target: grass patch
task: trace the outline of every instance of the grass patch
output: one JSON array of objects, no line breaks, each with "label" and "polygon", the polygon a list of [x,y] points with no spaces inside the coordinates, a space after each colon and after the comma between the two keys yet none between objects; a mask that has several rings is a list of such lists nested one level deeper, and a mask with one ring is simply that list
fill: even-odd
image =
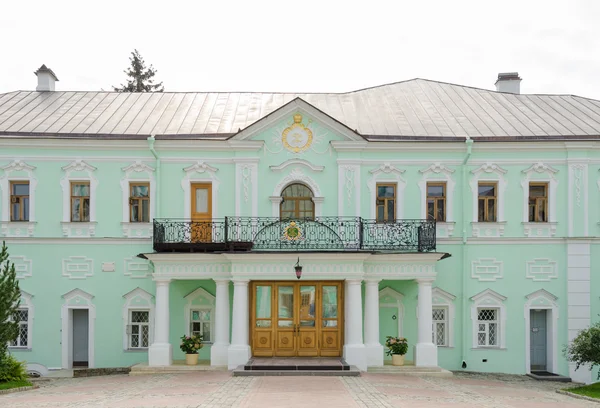
[{"label": "grass patch", "polygon": [[567,389],[567,391],[573,393],[593,398],[600,399],[600,382],[596,383],[585,386],[574,388]]},{"label": "grass patch", "polygon": [[0,382],[0,390],[5,390],[15,388],[30,386],[33,384],[28,381],[10,381],[8,382]]}]

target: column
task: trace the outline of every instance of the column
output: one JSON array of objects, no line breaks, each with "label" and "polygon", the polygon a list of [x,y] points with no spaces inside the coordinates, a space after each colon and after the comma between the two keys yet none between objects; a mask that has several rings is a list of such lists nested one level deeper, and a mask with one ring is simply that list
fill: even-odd
[{"label": "column", "polygon": [[347,306],[347,312],[345,320],[347,329],[346,334],[346,343],[344,346],[344,354],[346,362],[351,365],[354,365],[362,371],[366,371],[367,367],[366,349],[363,343],[362,320],[362,305],[361,280],[346,280],[346,290],[345,299]]},{"label": "column", "polygon": [[229,280],[215,280],[216,284],[215,321],[215,326],[214,341],[211,347],[211,366],[227,366],[228,362],[228,349],[230,344],[229,340],[230,320],[229,287]]},{"label": "column", "polygon": [[367,366],[383,366],[384,362],[383,347],[379,341],[380,330],[379,325],[379,280],[367,280],[365,283],[365,303],[364,330],[365,344],[367,360]]},{"label": "column", "polygon": [[155,280],[156,286],[156,290],[155,299],[156,303],[155,308],[155,324],[154,343],[149,347],[148,358],[149,366],[167,366],[172,365],[172,346],[169,342],[169,332],[170,328],[169,315],[169,291],[170,279]]},{"label": "column", "polygon": [[418,287],[418,341],[415,347],[415,365],[429,367],[438,365],[437,356],[437,346],[433,344],[432,339],[432,279],[417,279]]},{"label": "column", "polygon": [[228,370],[236,369],[238,366],[246,364],[251,356],[251,353],[248,340],[249,322],[248,291],[248,280],[233,280],[234,288],[233,309],[232,318],[232,335],[231,344],[228,349]]}]

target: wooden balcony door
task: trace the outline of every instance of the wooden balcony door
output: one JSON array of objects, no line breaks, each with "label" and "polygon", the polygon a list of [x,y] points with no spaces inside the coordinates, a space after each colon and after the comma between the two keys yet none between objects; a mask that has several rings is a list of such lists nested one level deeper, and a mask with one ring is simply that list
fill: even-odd
[{"label": "wooden balcony door", "polygon": [[342,287],[341,282],[252,282],[252,304],[251,331],[252,351],[254,356],[299,356],[306,357],[329,356],[341,356],[343,326]]},{"label": "wooden balcony door", "polygon": [[191,242],[212,242],[212,185],[209,183],[192,183],[191,188]]}]

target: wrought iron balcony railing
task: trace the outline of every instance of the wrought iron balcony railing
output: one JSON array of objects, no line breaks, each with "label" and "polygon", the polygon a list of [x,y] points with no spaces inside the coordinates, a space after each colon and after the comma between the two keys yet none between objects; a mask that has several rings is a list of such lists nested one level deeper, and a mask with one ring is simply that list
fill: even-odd
[{"label": "wrought iron balcony railing", "polygon": [[272,217],[226,217],[222,219],[203,220],[165,219],[155,219],[153,227],[153,247],[156,252],[214,252],[237,251],[380,251],[420,252],[434,251],[436,247],[436,225],[434,220],[400,220],[382,223],[357,217],[319,217],[312,219],[283,219]]}]

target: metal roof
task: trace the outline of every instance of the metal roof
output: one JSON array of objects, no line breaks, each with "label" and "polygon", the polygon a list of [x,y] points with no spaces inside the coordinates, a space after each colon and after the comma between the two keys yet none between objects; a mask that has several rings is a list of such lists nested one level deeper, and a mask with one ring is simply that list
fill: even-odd
[{"label": "metal roof", "polygon": [[169,93],[61,92],[17,91],[0,95],[0,134],[71,137],[125,137],[146,136],[151,134],[202,138],[229,137],[296,98],[300,98],[369,139],[380,140],[400,138],[454,137],[573,138],[600,135],[600,101],[569,95],[517,95],[421,79],[405,81],[346,93],[265,93],[241,92]]}]

